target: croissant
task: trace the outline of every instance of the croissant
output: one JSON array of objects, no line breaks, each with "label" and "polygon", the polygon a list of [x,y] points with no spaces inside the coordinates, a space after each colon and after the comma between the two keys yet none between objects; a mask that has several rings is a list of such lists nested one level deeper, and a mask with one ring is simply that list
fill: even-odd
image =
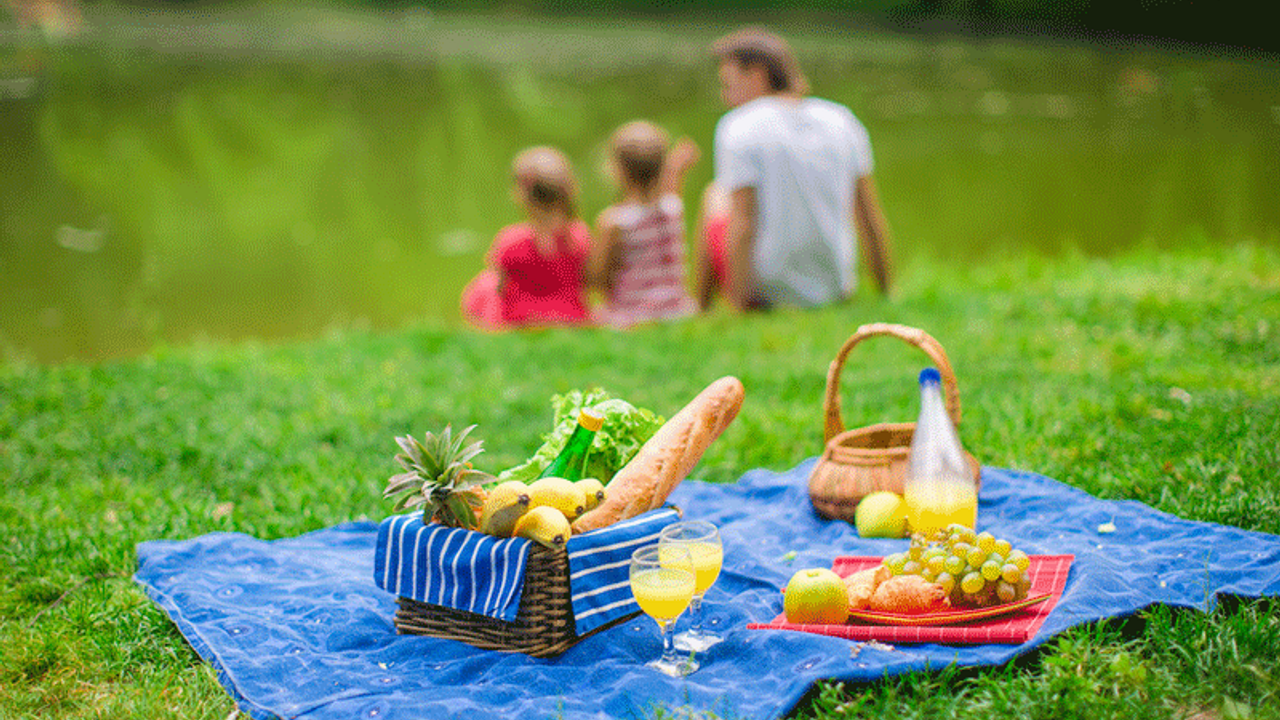
[{"label": "croissant", "polygon": [[869,607],[871,598],[880,584],[893,575],[887,566],[881,564],[874,567],[865,569],[849,576],[844,579],[849,600],[849,610],[861,610]]},{"label": "croissant", "polygon": [[950,608],[950,602],[941,586],[916,575],[901,575],[891,577],[879,584],[870,599],[869,608],[875,611],[908,614],[918,614],[943,610]]}]

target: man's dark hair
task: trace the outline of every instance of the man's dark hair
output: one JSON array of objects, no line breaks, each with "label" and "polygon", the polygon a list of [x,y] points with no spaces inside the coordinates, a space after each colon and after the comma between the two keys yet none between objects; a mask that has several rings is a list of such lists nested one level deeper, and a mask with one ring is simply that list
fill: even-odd
[{"label": "man's dark hair", "polygon": [[736,31],[717,40],[712,46],[712,54],[721,59],[731,59],[741,67],[760,66],[766,71],[770,92],[793,92],[801,95],[808,91],[807,81],[801,72],[789,46],[783,38],[763,28],[751,27]]}]

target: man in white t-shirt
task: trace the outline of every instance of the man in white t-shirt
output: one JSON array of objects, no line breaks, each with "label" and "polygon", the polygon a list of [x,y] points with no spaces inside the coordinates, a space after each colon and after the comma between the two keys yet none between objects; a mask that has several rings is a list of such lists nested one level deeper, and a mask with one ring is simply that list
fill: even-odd
[{"label": "man in white t-shirt", "polygon": [[872,177],[873,163],[867,131],[848,108],[830,101],[804,96],[808,87],[785,40],[759,28],[729,34],[712,47],[718,59],[722,98],[730,109],[717,124],[714,147],[715,185],[726,199],[728,217],[724,235],[726,293],[730,302],[742,309],[782,305],[813,306],[844,300],[854,292],[857,278],[854,245],[858,244],[881,293],[888,293],[891,279],[887,226],[879,205]]}]

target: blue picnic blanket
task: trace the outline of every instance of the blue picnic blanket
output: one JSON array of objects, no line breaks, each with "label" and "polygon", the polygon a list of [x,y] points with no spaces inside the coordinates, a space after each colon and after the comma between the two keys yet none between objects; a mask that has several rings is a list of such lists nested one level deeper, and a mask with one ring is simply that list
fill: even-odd
[{"label": "blue picnic blanket", "polygon": [[[734,484],[682,483],[670,500],[690,518],[708,519],[720,526],[725,548],[725,570],[705,599],[705,621],[728,639],[702,655],[703,669],[684,679],[669,679],[642,666],[661,652],[656,625],[644,616],[593,635],[553,660],[480,650],[459,642],[394,633],[394,597],[373,583],[376,523],[356,521],[297,537],[267,542],[239,534],[217,533],[182,541],[152,541],[140,544],[137,579],[216,672],[241,709],[255,718],[424,718],[485,717],[642,718],[654,715],[656,707],[714,712],[724,717],[773,718],[786,714],[819,678],[870,681],[901,672],[1005,663],[1073,625],[1130,614],[1156,603],[1203,609],[1220,594],[1254,597],[1280,594],[1280,537],[1174,517],[1133,501],[1103,501],[1045,476],[983,467],[978,525],[1030,552],[1076,555],[1063,596],[1035,638],[1022,645],[945,646],[928,644],[887,647],[804,633],[745,629],[748,622],[769,622],[782,610],[780,589],[797,568],[829,565],[838,555],[879,555],[905,548],[905,540],[863,540],[848,523],[819,519],[807,499],[807,481],[813,458],[787,472],[750,471]],[[1115,532],[1099,532],[1102,524],[1114,524]]]}]

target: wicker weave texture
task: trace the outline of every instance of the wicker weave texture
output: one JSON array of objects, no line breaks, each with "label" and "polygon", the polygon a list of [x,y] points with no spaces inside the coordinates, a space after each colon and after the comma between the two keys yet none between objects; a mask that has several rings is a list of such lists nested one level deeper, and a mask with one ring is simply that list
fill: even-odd
[{"label": "wicker weave texture", "polygon": [[482,649],[524,653],[534,657],[550,657],[560,654],[585,637],[637,616],[638,612],[582,636],[576,633],[571,602],[568,555],[564,549],[553,549],[535,544],[530,548],[520,603],[515,620],[510,622],[402,597],[398,598],[399,607],[394,616],[394,623],[398,631],[405,634],[416,634],[461,641]]}]

